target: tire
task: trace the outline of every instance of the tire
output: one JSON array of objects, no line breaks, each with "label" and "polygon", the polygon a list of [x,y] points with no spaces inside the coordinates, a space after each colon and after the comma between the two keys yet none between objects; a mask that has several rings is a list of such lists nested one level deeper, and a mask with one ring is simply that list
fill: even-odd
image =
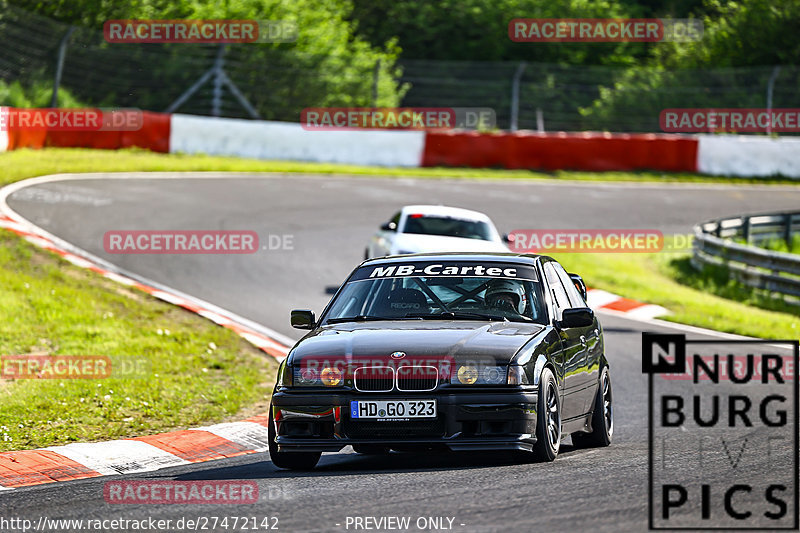
[{"label": "tire", "polygon": [[592,416],[592,433],[577,433],[572,435],[573,444],[577,447],[587,448],[596,447],[605,447],[611,445],[613,434],[613,410],[611,381],[608,367],[604,367],[601,373],[599,384],[595,400],[595,407]]},{"label": "tire", "polygon": [[390,453],[390,448],[386,446],[379,445],[361,444],[354,444],[352,447],[356,453],[364,455],[385,455]]},{"label": "tire", "polygon": [[291,470],[311,470],[316,466],[321,456],[321,452],[279,452],[276,440],[276,431],[273,419],[273,411],[272,406],[270,403],[268,434],[268,445],[270,457],[274,465],[279,468]]},{"label": "tire", "polygon": [[549,368],[544,368],[540,378],[539,393],[537,403],[537,422],[536,433],[537,441],[533,448],[533,452],[536,459],[547,462],[553,461],[558,455],[562,435],[560,409],[560,400],[558,388],[555,378]]}]

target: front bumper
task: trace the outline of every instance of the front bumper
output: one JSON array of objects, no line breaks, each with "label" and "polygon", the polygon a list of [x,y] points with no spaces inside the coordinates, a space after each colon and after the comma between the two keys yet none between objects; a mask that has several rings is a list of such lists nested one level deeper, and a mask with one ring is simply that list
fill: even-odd
[{"label": "front bumper", "polygon": [[[513,391],[475,391],[453,392],[367,394],[347,391],[332,393],[327,392],[285,391],[275,392],[272,399],[278,449],[282,451],[309,451],[336,452],[350,444],[374,444],[394,448],[437,447],[453,450],[530,450],[535,442],[537,392]],[[437,399],[437,419],[413,419],[403,422],[350,419],[350,400],[411,400],[415,399]]]}]

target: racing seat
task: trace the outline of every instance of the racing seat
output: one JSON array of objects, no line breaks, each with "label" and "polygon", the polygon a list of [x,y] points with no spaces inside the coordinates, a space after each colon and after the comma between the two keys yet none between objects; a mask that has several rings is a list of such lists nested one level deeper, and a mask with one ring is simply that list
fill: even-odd
[{"label": "racing seat", "polygon": [[427,299],[423,292],[417,289],[405,288],[394,288],[389,294],[387,298],[381,301],[377,307],[375,314],[387,317],[403,317],[409,313],[427,313],[429,310]]}]

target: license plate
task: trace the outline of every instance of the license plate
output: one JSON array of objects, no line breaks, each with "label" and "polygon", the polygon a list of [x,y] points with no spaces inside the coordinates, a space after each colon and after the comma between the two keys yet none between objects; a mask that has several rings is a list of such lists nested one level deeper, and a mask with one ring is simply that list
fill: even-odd
[{"label": "license plate", "polygon": [[351,419],[367,419],[402,420],[414,418],[435,418],[437,415],[437,407],[436,400],[391,400],[387,401],[351,401]]}]

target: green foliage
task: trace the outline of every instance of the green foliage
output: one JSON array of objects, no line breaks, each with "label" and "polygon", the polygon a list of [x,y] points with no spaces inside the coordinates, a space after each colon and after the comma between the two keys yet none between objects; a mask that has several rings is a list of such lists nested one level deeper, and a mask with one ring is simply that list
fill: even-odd
[{"label": "green foliage", "polygon": [[[135,107],[163,111],[212,66],[218,47],[214,45],[182,44],[107,44],[101,34],[104,21],[114,19],[253,19],[263,21],[291,21],[297,24],[300,35],[295,43],[261,43],[228,45],[225,60],[225,71],[264,118],[297,121],[304,106],[368,106],[373,104],[373,74],[378,64],[377,105],[398,105],[404,89],[397,81],[400,73],[395,64],[399,50],[391,40],[376,48],[355,33],[348,17],[353,7],[348,0],[222,0],[218,2],[202,2],[190,0],[134,0],[130,2],[104,2],[97,0],[11,0],[11,4],[60,21],[64,32],[68,23],[79,27],[70,40],[63,81],[81,98],[95,105]],[[194,99],[205,102],[210,101],[210,83]],[[197,113],[208,112],[208,104],[180,109]],[[86,65],[102,67],[87,69]]]},{"label": "green foliage", "polygon": [[666,43],[655,50],[655,63],[667,68],[730,67],[797,64],[800,59],[800,42],[797,38],[797,32],[800,27],[800,3],[795,0],[706,0],[704,8],[706,15],[702,18],[705,28],[704,37],[700,42],[686,43]]},{"label": "green foliage", "polygon": [[731,108],[766,107],[766,90],[775,65],[789,65],[776,74],[773,107],[793,107],[800,84],[800,69],[791,66],[800,63],[800,42],[796,37],[800,22],[800,3],[795,0],[750,0],[742,1],[706,0],[703,10],[704,35],[702,40],[688,43],[666,42],[653,49],[653,56],[644,67],[632,67],[612,85],[601,89],[600,96],[593,104],[582,109],[581,113],[595,129],[615,129],[612,123],[615,117],[625,117],[625,109],[649,110],[650,121],[624,125],[627,131],[652,131],[658,129],[658,115],[664,108]]},{"label": "green foliage", "polygon": [[[19,80],[10,83],[0,80],[0,106],[5,106],[22,108],[43,107],[49,107],[51,103],[52,91],[52,83],[41,81],[35,82],[25,87]],[[83,105],[74,98],[68,90],[62,88],[58,94],[58,107],[70,108],[81,107]]]},{"label": "green foliage", "polygon": [[357,24],[357,31],[376,46],[396,37],[404,59],[470,60],[502,61],[509,60],[546,63],[583,64],[631,64],[646,54],[647,46],[640,43],[517,43],[510,40],[508,33],[509,22],[516,18],[595,18],[639,16],[642,10],[637,6],[625,6],[617,0],[442,0],[435,2],[415,0],[355,0],[352,18]]}]

